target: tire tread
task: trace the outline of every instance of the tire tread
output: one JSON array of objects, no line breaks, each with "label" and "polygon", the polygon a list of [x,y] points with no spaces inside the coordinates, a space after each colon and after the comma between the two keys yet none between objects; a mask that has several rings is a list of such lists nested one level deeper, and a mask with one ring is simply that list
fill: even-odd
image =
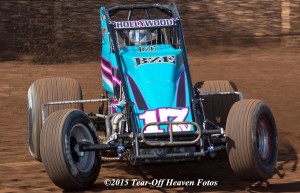
[{"label": "tire tread", "polygon": [[[255,99],[246,99],[238,102],[234,104],[230,110],[227,120],[226,127],[227,152],[230,164],[232,169],[236,175],[243,179],[250,180],[259,180],[264,179],[268,176],[270,176],[269,171],[264,171],[260,169],[257,162],[258,156],[254,149],[253,142],[253,129],[256,128],[254,117],[263,103],[262,101]],[[276,129],[276,127],[272,129]],[[273,119],[273,117],[270,118]]]},{"label": "tire tread", "polygon": [[[80,110],[72,109],[66,109],[60,110],[55,112],[48,116],[44,124],[41,135],[41,156],[43,157],[43,161],[45,169],[48,175],[53,182],[55,184],[59,187],[66,190],[77,190],[82,189],[87,187],[94,182],[94,180],[86,178],[86,182],[88,185],[82,184],[75,180],[74,176],[70,173],[71,171],[66,162],[66,159],[64,153],[64,149],[62,141],[60,141],[64,139],[63,133],[64,124],[69,115],[74,112]],[[98,170],[94,172],[99,172]]]}]

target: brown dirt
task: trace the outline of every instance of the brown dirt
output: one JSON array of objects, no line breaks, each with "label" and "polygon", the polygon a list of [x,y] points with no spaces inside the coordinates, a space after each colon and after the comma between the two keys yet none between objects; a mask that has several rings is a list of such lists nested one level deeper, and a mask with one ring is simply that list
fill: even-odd
[{"label": "brown dirt", "polygon": [[[231,80],[235,82],[246,98],[260,98],[269,104],[276,118],[279,134],[279,157],[277,165],[278,172],[270,179],[264,182],[248,182],[240,180],[233,175],[225,155],[220,153],[214,160],[207,159],[201,163],[182,163],[155,165],[144,165],[135,167],[119,162],[104,163],[98,179],[93,187],[85,192],[142,192],[146,191],[153,192],[196,192],[200,191],[207,192],[300,192],[300,171],[298,167],[298,158],[300,154],[297,150],[300,146],[299,118],[300,112],[299,90],[300,80],[300,56],[295,49],[286,49],[274,48],[270,49],[254,48],[223,48],[195,51],[200,48],[189,48],[189,59],[193,82],[201,80]],[[28,151],[27,140],[27,112],[26,101],[27,89],[35,79],[54,76],[63,76],[75,78],[80,82],[83,88],[84,98],[98,98],[101,90],[99,62],[46,65],[31,64],[27,62],[6,62],[0,64],[0,121],[1,125],[0,150],[0,192],[62,192],[50,180],[44,170],[42,164],[32,159]],[[218,181],[218,185],[214,187],[165,187],[161,188],[147,187],[107,187],[103,184],[105,179],[126,179],[124,178],[146,180],[159,179],[196,180],[200,179]],[[96,106],[90,105],[86,107],[87,111],[98,111]]]}]

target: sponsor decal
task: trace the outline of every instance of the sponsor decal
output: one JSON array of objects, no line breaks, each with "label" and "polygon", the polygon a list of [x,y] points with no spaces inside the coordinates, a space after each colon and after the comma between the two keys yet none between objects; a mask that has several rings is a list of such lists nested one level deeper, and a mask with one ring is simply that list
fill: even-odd
[{"label": "sponsor decal", "polygon": [[163,19],[147,20],[143,20],[125,21],[112,21],[113,26],[114,24],[115,29],[122,29],[126,28],[127,29],[134,28],[151,27],[163,27],[172,26],[176,25],[176,22],[177,18],[172,18],[170,19]]},{"label": "sponsor decal", "polygon": [[149,46],[145,47],[139,47],[139,52],[152,52],[156,51],[156,46]]},{"label": "sponsor decal", "polygon": [[173,54],[172,56],[168,56],[154,57],[148,57],[138,58],[134,58],[136,63],[136,67],[138,67],[143,64],[158,63],[168,63],[175,64],[175,57]]}]

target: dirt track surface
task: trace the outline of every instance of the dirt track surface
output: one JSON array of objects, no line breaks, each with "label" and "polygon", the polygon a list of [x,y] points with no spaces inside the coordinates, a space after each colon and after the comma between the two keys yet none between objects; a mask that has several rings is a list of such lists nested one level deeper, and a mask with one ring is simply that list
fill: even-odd
[{"label": "dirt track surface", "polygon": [[[275,116],[279,133],[279,157],[277,165],[278,172],[269,180],[264,182],[248,182],[240,180],[233,175],[225,155],[220,153],[214,160],[207,159],[201,163],[181,163],[157,165],[145,165],[134,167],[127,164],[118,162],[104,163],[98,179],[93,187],[84,192],[200,192],[300,192],[300,172],[298,162],[300,152],[296,150],[300,147],[300,134],[299,130],[300,120],[300,103],[299,99],[300,91],[300,58],[299,53],[291,49],[227,48],[221,48],[214,50],[203,50],[198,52],[190,50],[189,59],[193,82],[201,80],[231,80],[235,82],[246,98],[258,98],[269,104]],[[46,65],[31,64],[27,62],[6,62],[0,64],[0,121],[1,125],[0,150],[0,192],[63,192],[53,184],[45,172],[42,163],[33,160],[28,152],[27,139],[27,111],[26,102],[27,90],[32,82],[39,78],[55,76],[63,76],[75,78],[82,84],[84,98],[99,98],[101,86],[99,62]],[[153,187],[107,187],[103,184],[105,179],[131,179],[147,180],[158,179],[191,180],[195,181],[199,179],[217,181],[217,186],[208,187],[202,186],[186,186],[157,188]],[[88,105],[85,110],[97,112],[97,106]]]}]

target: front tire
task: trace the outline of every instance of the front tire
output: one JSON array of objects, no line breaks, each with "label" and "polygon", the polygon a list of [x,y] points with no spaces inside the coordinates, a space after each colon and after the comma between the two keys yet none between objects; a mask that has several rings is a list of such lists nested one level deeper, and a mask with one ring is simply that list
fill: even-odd
[{"label": "front tire", "polygon": [[99,144],[98,138],[90,120],[82,111],[71,109],[67,109],[52,113],[45,121],[41,134],[41,154],[46,172],[55,185],[63,189],[68,190],[75,190],[87,188],[93,185],[99,174],[101,163],[101,157],[99,152],[93,151],[83,152],[79,150],[79,142],[84,141],[93,144]]},{"label": "front tire", "polygon": [[246,180],[260,180],[270,178],[274,172],[275,164],[276,166],[278,152],[277,145],[277,130],[275,121],[271,111],[265,103],[259,100],[250,99],[240,101],[234,104],[230,110],[227,120],[226,127],[226,131],[227,153],[231,167],[235,174],[239,177]]}]

